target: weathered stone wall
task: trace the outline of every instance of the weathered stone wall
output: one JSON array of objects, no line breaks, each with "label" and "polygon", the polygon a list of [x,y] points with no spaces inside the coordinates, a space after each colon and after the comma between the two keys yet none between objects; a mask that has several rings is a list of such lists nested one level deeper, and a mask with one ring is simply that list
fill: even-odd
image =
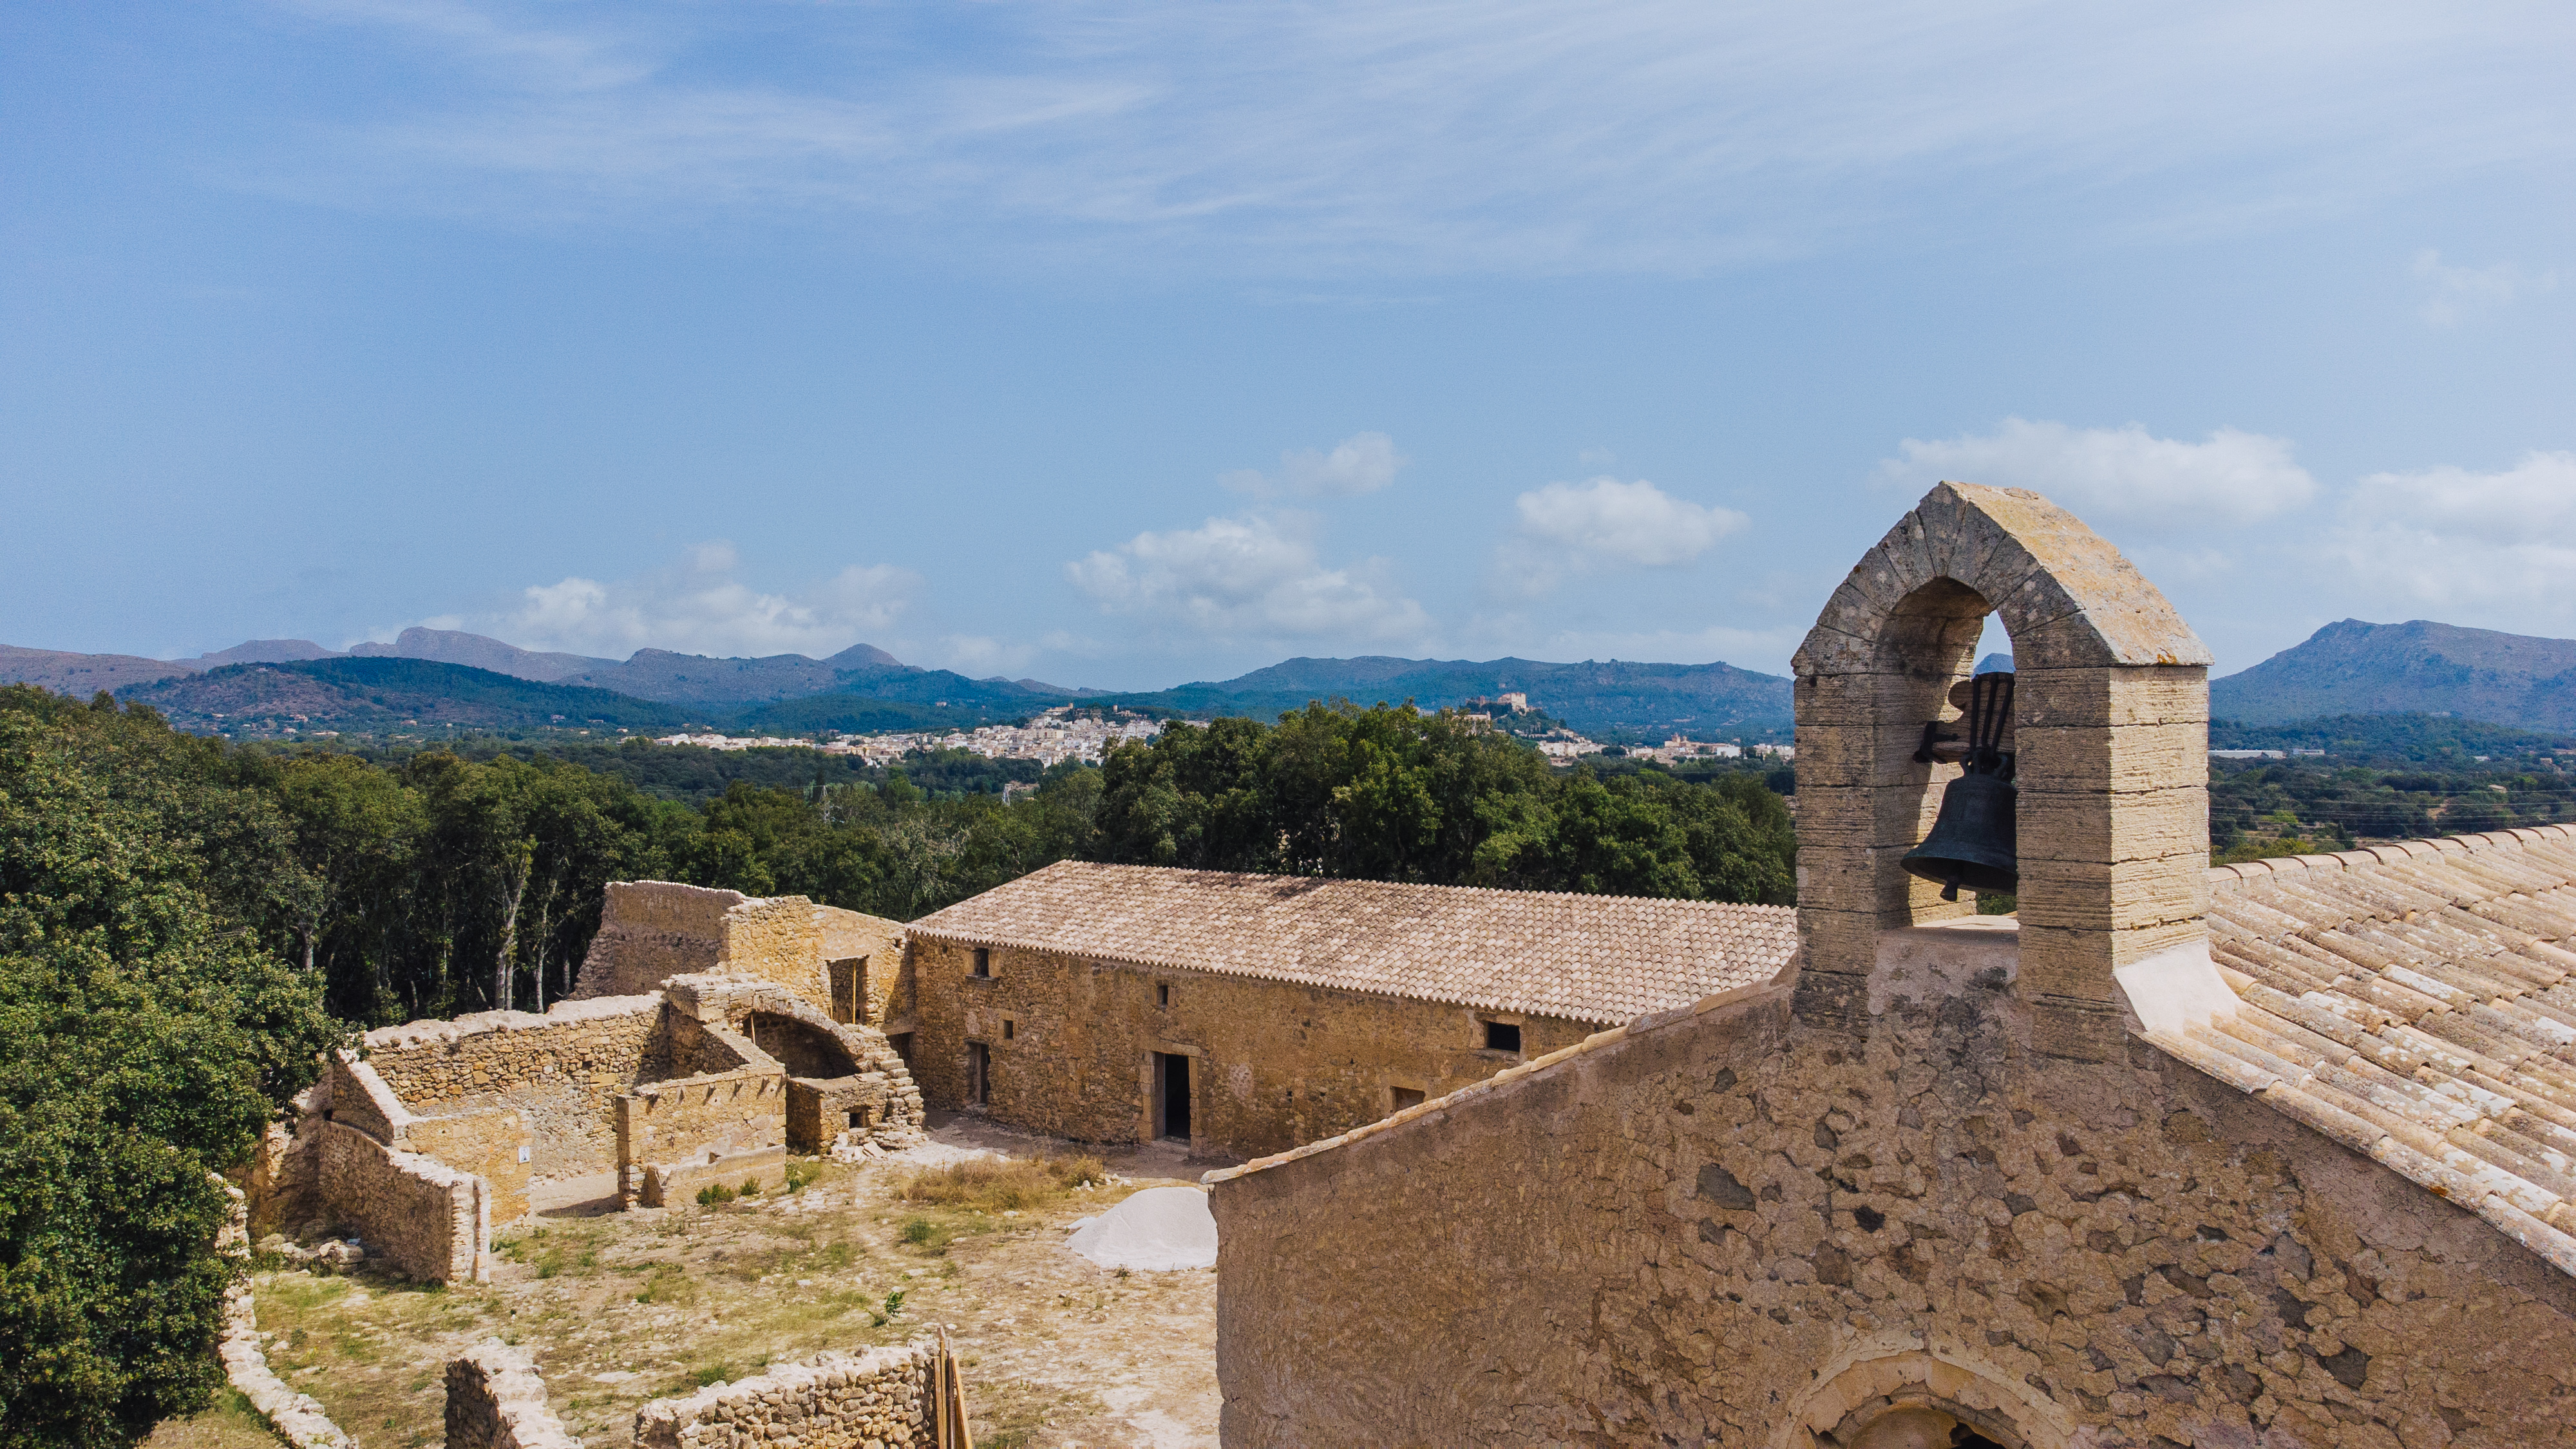
[{"label": "weathered stone wall", "polygon": [[737,892],[656,881],[611,882],[606,886],[601,925],[576,977],[573,1000],[651,992],[672,975],[711,970],[723,952],[723,923],[726,912],[750,899]]},{"label": "weathered stone wall", "polygon": [[1469,1008],[1268,981],[1185,972],[1151,972],[1050,953],[993,948],[990,979],[973,977],[971,948],[919,937],[910,946],[915,1000],[913,1072],[927,1102],[951,1110],[966,1105],[969,1042],[983,1043],[991,1051],[991,1113],[996,1120],[1081,1141],[1132,1142],[1155,1134],[1154,1053],[1190,1057],[1193,1143],[1200,1150],[1246,1156],[1275,1152],[1387,1116],[1399,1089],[1437,1096],[1504,1070],[1522,1057],[1483,1049],[1487,1016],[1520,1023],[1524,1056],[1579,1042],[1598,1027],[1560,1019],[1477,1012]]},{"label": "weathered stone wall", "polygon": [[[704,1032],[699,1023],[722,1023],[730,1040],[745,1043],[765,1061],[775,1061],[788,1072],[809,1077],[817,1089],[853,1103],[872,1103],[879,1107],[876,1127],[862,1137],[893,1149],[921,1142],[922,1100],[906,1066],[882,1032],[865,1025],[838,1023],[788,989],[763,979],[729,975],[675,977],[668,985],[675,1030]],[[734,1063],[729,1059],[708,1069],[725,1070]],[[790,1119],[791,1143],[797,1129]]]},{"label": "weathered stone wall", "polygon": [[1566,1056],[1276,1163],[1212,1177],[1220,1238],[1219,1364],[1226,1444],[1700,1443],[1804,1448],[1849,1437],[1893,1399],[2011,1446],[2372,1447],[2576,1445],[2576,1280],[2409,1180],[2132,1038],[2115,1062],[2071,1061],[2042,1051],[2032,1004],[2016,995],[2019,932],[1918,928],[1887,931],[1848,1031],[1802,1024],[1785,987],[1647,1020]]},{"label": "weathered stone wall", "polygon": [[781,986],[827,1015],[831,996],[825,967],[823,909],[801,895],[749,900],[729,911],[724,919],[719,969],[735,975],[753,976]]},{"label": "weathered stone wall", "polygon": [[483,1279],[491,1218],[483,1180],[425,1156],[400,1150],[341,1120],[321,1126],[320,1175],[323,1196],[337,1222],[356,1231],[368,1249],[404,1275],[423,1281],[463,1282]]},{"label": "weathered stone wall", "polygon": [[[819,951],[825,962],[865,958],[858,1023],[882,1028],[894,982],[901,972],[904,927],[898,922],[828,906],[814,907],[821,938]],[[832,1002],[823,1003],[828,1014],[832,1014]]]},{"label": "weathered stone wall", "polygon": [[786,1076],[772,1063],[731,1072],[645,1085],[617,1100],[617,1130],[620,1142],[621,1192],[639,1196],[643,1190],[643,1168],[648,1164],[672,1164],[780,1145],[786,1140]]},{"label": "weathered stone wall", "polygon": [[[858,1141],[878,1140],[884,1127],[899,1125],[907,1114],[898,1088],[909,1086],[881,1071],[827,1079],[792,1077],[787,1081],[786,1144],[798,1153],[821,1153],[848,1135]],[[915,1096],[911,1115],[917,1116],[918,1104]]]},{"label": "weathered stone wall", "polygon": [[888,1449],[931,1449],[935,1441],[932,1372],[938,1350],[936,1340],[925,1339],[906,1346],[877,1348],[856,1355],[827,1353],[805,1363],[773,1367],[752,1379],[710,1386],[686,1397],[651,1401],[638,1410],[633,1437],[638,1449],[733,1449],[740,1445],[788,1442],[802,1449],[854,1449],[863,1445]]},{"label": "weathered stone wall", "polygon": [[548,1404],[545,1386],[527,1352],[489,1341],[448,1362],[445,1372],[445,1449],[578,1449],[579,1441],[570,1435]]},{"label": "weathered stone wall", "polygon": [[533,1139],[519,1111],[499,1106],[411,1119],[405,1126],[396,1146],[481,1178],[486,1184],[490,1219],[496,1223],[514,1222],[529,1211]]}]

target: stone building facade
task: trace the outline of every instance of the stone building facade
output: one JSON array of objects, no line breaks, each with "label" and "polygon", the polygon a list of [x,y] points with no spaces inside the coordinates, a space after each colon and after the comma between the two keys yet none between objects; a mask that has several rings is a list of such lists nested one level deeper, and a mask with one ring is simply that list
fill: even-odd
[{"label": "stone building facade", "polygon": [[814,903],[802,897],[753,898],[734,891],[655,881],[609,883],[601,925],[576,978],[573,1000],[648,992],[673,976],[721,970],[763,977],[787,988],[840,1023],[879,1026],[901,962],[903,927],[897,922]]},{"label": "stone building facade", "polygon": [[1793,948],[1791,913],[1784,908],[1228,874],[1064,862],[915,922],[891,1030],[932,1105],[975,1110],[1034,1131],[1099,1143],[1178,1137],[1198,1153],[1239,1156],[1273,1152],[1350,1129],[1583,1039],[1605,1026],[1724,987],[1778,976]]},{"label": "stone building facade", "polygon": [[[1220,1232],[1219,1368],[1226,1444],[1706,1444],[1790,1447],[2576,1445],[2576,912],[2576,842],[2555,828],[2212,872],[2205,857],[2204,652],[2159,595],[2083,525],[2031,493],[1942,484],[1863,561],[1798,655],[1802,955],[1791,979],[1711,994],[1333,1140],[1210,1176]],[[1952,768],[1913,762],[1922,727],[1964,671],[1986,606],[2003,610],[2019,664],[2021,916],[1983,920],[1937,900],[1894,865],[1929,824]]]}]

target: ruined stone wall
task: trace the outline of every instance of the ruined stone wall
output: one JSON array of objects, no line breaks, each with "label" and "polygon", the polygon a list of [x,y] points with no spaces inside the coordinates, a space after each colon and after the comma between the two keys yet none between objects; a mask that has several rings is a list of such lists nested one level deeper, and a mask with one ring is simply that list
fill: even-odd
[{"label": "ruined stone wall", "polygon": [[907,1105],[902,1094],[910,1084],[881,1071],[827,1079],[789,1078],[785,1116],[787,1146],[800,1153],[821,1153],[850,1133],[861,1141],[878,1140],[889,1126],[901,1126],[907,1118],[918,1121],[918,1094]]},{"label": "ruined stone wall", "polygon": [[749,899],[740,893],[658,881],[611,882],[606,886],[601,926],[576,977],[573,1000],[650,992],[672,975],[710,970],[722,955],[725,913]]},{"label": "ruined stone wall", "polygon": [[[901,971],[904,927],[898,922],[833,907],[815,906],[814,911],[821,935],[820,954],[825,962],[865,958],[863,998],[860,1003],[859,1023],[883,1027],[894,983]],[[828,1015],[833,1007],[828,999],[822,1004]]]},{"label": "ruined stone wall", "polygon": [[579,1441],[570,1435],[548,1404],[545,1386],[527,1352],[489,1341],[448,1362],[445,1372],[446,1393],[444,1419],[446,1449],[578,1449]]},{"label": "ruined stone wall", "polygon": [[2011,1446],[2519,1447],[2576,1443],[2576,1281],[2488,1225],[2395,1173],[2134,1039],[2107,1063],[2050,1058],[2034,1046],[2034,1009],[2015,994],[2017,933],[1914,928],[1888,931],[1851,1031],[1817,1029],[1792,1018],[1790,988],[1762,988],[1702,1012],[1664,1013],[1567,1056],[1274,1164],[1211,1177],[1220,1235],[1219,1368],[1229,1449],[1328,1443],[1667,1443],[1788,1447],[1844,1441],[1893,1395]]},{"label": "ruined stone wall", "polygon": [[925,1339],[906,1346],[877,1348],[855,1355],[828,1352],[806,1363],[773,1367],[760,1375],[734,1383],[712,1385],[686,1397],[651,1401],[638,1411],[632,1440],[641,1449],[728,1449],[747,1444],[790,1442],[804,1449],[852,1449],[873,1445],[886,1449],[930,1449],[935,1442],[932,1374],[937,1341]]},{"label": "ruined stone wall", "polygon": [[529,1211],[533,1139],[521,1115],[511,1108],[498,1106],[427,1117],[416,1117],[404,1125],[398,1147],[427,1156],[447,1166],[483,1179],[487,1189],[490,1220],[496,1223],[514,1222]]},{"label": "ruined stone wall", "polygon": [[773,1064],[719,1074],[646,1085],[617,1099],[617,1131],[620,1139],[621,1191],[634,1196],[643,1192],[643,1168],[649,1164],[670,1164],[776,1146],[786,1141],[786,1079]]},{"label": "ruined stone wall", "polygon": [[659,994],[560,1002],[544,1015],[499,1011],[378,1029],[367,1034],[368,1064],[413,1115],[442,1116],[505,1108],[520,1113],[533,1137],[527,1175],[539,1181],[602,1171],[617,1166],[614,1099],[636,1083],[670,1075]]},{"label": "ruined stone wall", "polygon": [[465,1282],[484,1278],[485,1246],[489,1241],[490,1215],[482,1179],[425,1156],[397,1149],[344,1122],[335,1120],[321,1126],[320,1175],[323,1195],[338,1223],[357,1232],[368,1249],[400,1273],[422,1281]]},{"label": "ruined stone wall", "polygon": [[[675,1031],[706,1036],[706,1025],[722,1023],[726,1041],[743,1043],[764,1061],[774,1061],[790,1073],[810,1078],[815,1092],[852,1106],[871,1104],[878,1108],[875,1129],[865,1137],[891,1149],[921,1142],[922,1100],[905,1064],[882,1032],[864,1025],[838,1023],[788,989],[763,979],[722,974],[674,978],[668,985]],[[791,1090],[790,1142],[798,1130]],[[728,1058],[706,1070],[728,1070],[738,1058]],[[825,1144],[837,1136],[838,1130],[822,1132]],[[769,1050],[779,1044],[786,1055]],[[820,1116],[811,1123],[820,1132]]]},{"label": "ruined stone wall", "polygon": [[[991,1112],[996,1120],[1076,1140],[1123,1143],[1154,1135],[1154,1053],[1190,1056],[1193,1140],[1202,1150],[1247,1156],[1282,1150],[1388,1116],[1399,1089],[1437,1096],[1492,1075],[1522,1058],[1484,1049],[1483,1015],[1467,1007],[1334,991],[1294,984],[1183,972],[1152,972],[1048,953],[996,947],[989,980],[972,976],[972,948],[917,937],[911,946],[916,1018],[912,1069],[927,1102],[947,1109],[966,1105],[969,1042],[986,1044],[992,1059]],[[1524,1057],[1573,1044],[1599,1028],[1562,1019],[1500,1015],[1521,1024]]]},{"label": "ruined stone wall", "polygon": [[729,911],[723,919],[719,969],[733,974],[751,976],[776,983],[828,1015],[830,1004],[829,984],[825,967],[823,909],[801,895],[748,900]]}]

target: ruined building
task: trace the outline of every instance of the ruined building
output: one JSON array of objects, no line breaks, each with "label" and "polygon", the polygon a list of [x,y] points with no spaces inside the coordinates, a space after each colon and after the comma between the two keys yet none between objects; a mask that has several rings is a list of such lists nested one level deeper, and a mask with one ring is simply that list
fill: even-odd
[{"label": "ruined building", "polygon": [[[1794,661],[1801,846],[1798,959],[1787,979],[1744,982],[1622,1026],[1334,1139],[1209,1176],[1220,1230],[1219,1369],[1227,1445],[1714,1444],[1778,1448],[2576,1445],[2576,832],[2558,826],[2210,870],[2206,861],[2206,651],[2160,594],[2079,521],[2031,492],[1942,484],[1905,516],[1838,589]],[[1926,832],[1957,766],[1916,760],[1991,611],[2001,613],[2017,657],[2019,919],[1975,918],[1897,865]]]},{"label": "ruined building", "polygon": [[1174,1137],[1199,1152],[1242,1156],[1284,1149],[1379,1119],[1646,1012],[1779,975],[1793,950],[1792,912],[1782,907],[1458,888],[1062,862],[926,917],[909,927],[909,964],[887,1022],[933,1106],[974,1109],[1027,1129],[1098,1143]]},{"label": "ruined building", "polygon": [[920,1100],[899,1057],[866,1018],[889,986],[869,987],[869,963],[899,960],[899,926],[793,897],[765,899],[656,881],[610,885],[601,928],[572,997],[542,1015],[504,1010],[370,1031],[359,1051],[338,1053],[291,1136],[276,1135],[254,1174],[256,1212],[272,1222],[316,1221],[352,1229],[397,1269],[422,1279],[467,1280],[483,1277],[492,1228],[527,1214],[535,1190],[594,1177],[599,1195],[653,1207],[687,1198],[703,1183],[780,1178],[786,1153],[871,1144],[900,1147],[920,1141]]}]

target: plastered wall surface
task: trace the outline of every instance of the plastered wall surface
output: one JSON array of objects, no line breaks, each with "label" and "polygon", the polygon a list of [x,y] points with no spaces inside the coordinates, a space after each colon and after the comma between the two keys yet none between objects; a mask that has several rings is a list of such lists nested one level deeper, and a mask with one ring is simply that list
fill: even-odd
[{"label": "plastered wall surface", "polygon": [[617,1130],[623,1144],[624,1179],[620,1189],[631,1196],[642,1192],[642,1170],[646,1164],[683,1162],[713,1152],[725,1156],[786,1141],[786,1077],[773,1066],[652,1084],[617,1100]]},{"label": "plastered wall surface", "polygon": [[[1122,1143],[1152,1135],[1153,1053],[1191,1056],[1194,1142],[1201,1150],[1243,1156],[1275,1152],[1387,1116],[1397,1087],[1437,1097],[1525,1059],[1581,1040],[1598,1027],[1553,1018],[1505,1014],[1522,1027],[1522,1056],[1484,1050],[1483,1016],[1469,1008],[1235,977],[1148,971],[1016,948],[993,948],[989,981],[972,976],[972,949],[917,937],[911,944],[915,1079],[930,1104],[953,1109],[966,1103],[968,1043],[981,1041],[992,1054],[991,1114],[999,1121],[1078,1140]],[[1170,1005],[1160,1005],[1157,987],[1169,987]]]},{"label": "plastered wall surface", "polygon": [[484,1276],[483,1249],[489,1238],[490,1216],[482,1180],[424,1156],[395,1149],[354,1126],[337,1120],[321,1124],[319,1162],[320,1189],[336,1220],[357,1231],[371,1252],[377,1253],[397,1271],[420,1281],[475,1282]]},{"label": "plastered wall surface", "polygon": [[2016,994],[2017,932],[1888,930],[1852,1030],[1821,1029],[1793,1019],[1789,987],[1609,1039],[1499,1085],[1283,1162],[1217,1177],[1212,1204],[1220,1226],[1219,1370],[1228,1447],[1328,1443],[1809,1445],[1856,1432],[1892,1393],[2012,1446],[2515,1446],[2576,1444],[2576,1281],[2434,1194],[2132,1038],[2115,1062],[2067,1060],[2040,1051],[2031,1007]]},{"label": "plastered wall surface", "polygon": [[662,998],[656,994],[562,1002],[544,1015],[502,1011],[380,1029],[367,1033],[368,1062],[409,1111],[423,1116],[495,1108],[514,1110],[527,1122],[533,1141],[530,1175],[540,1180],[607,1170],[616,1165],[613,1100],[636,1083],[670,1074],[661,1026]]},{"label": "plastered wall surface", "polygon": [[713,1385],[687,1397],[652,1401],[637,1412],[633,1442],[642,1449],[728,1449],[755,1444],[792,1443],[802,1449],[928,1449],[934,1442],[931,1374],[936,1348],[934,1339],[905,1346],[873,1349],[861,1354],[824,1354],[806,1363],[781,1366],[735,1383]]}]

